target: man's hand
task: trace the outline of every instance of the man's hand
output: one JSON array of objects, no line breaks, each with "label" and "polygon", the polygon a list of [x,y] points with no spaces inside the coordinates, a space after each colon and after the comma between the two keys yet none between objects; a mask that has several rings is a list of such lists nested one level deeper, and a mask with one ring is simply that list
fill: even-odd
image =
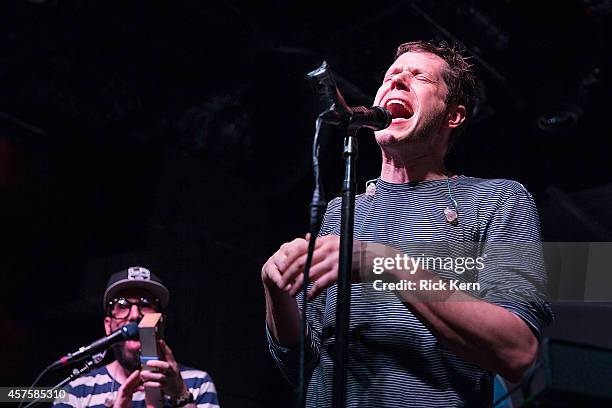
[{"label": "man's hand", "polygon": [[128,408],[132,407],[132,401],[133,393],[138,390],[142,383],[140,375],[142,371],[137,370],[132,373],[120,387],[118,390],[117,398],[113,404],[113,408]]},{"label": "man's hand", "polygon": [[[337,282],[338,278],[339,257],[340,237],[335,235],[329,235],[316,238],[315,249],[309,274],[309,279],[312,284],[307,296],[307,300],[312,300],[323,290]],[[297,295],[303,288],[303,271],[307,254],[303,254],[296,262],[288,268],[283,275],[281,280],[282,284],[290,282],[289,294],[293,296]],[[308,234],[307,240],[311,239]]]},{"label": "man's hand", "polygon": [[[262,268],[261,276],[265,291],[266,305],[266,322],[274,338],[283,346],[292,347],[297,344],[301,328],[300,321],[300,312],[294,296],[302,290],[303,282],[303,272],[306,261],[310,234],[306,234],[305,239],[297,238],[290,242],[283,244],[276,253],[271,256]],[[321,291],[337,282],[338,276],[339,248],[339,237],[334,235],[328,235],[316,239],[309,279],[312,285],[307,296],[309,301],[317,296]],[[359,265],[361,255],[362,243],[355,241],[353,255],[353,265]],[[360,270],[353,266],[353,273]],[[358,273],[352,274],[355,278]]]},{"label": "man's hand", "polygon": [[[310,236],[308,233],[305,239],[298,238],[288,243],[283,244],[280,248],[266,263],[262,269],[262,279],[265,285],[294,296],[302,290],[303,282],[303,272],[307,257],[307,253]],[[308,300],[315,298],[321,291],[337,282],[338,274],[340,237],[335,235],[328,235],[316,238],[312,262],[309,275],[309,279],[312,284],[308,294]],[[360,256],[359,252],[360,242],[355,242],[353,254],[353,258]]]},{"label": "man's hand", "polygon": [[308,241],[301,238],[297,238],[292,241],[285,243],[269,258],[262,268],[261,278],[264,285],[267,289],[278,290],[288,293],[291,288],[291,283],[283,281],[283,275],[287,274],[289,270],[294,270],[297,274],[304,266],[306,259],[305,255],[308,247]]},{"label": "man's hand", "polygon": [[154,369],[152,370],[143,370],[140,376],[145,387],[160,388],[165,394],[175,398],[180,397],[187,389],[180,373],[178,364],[171,350],[164,340],[159,340],[159,346],[164,356],[164,360],[152,360],[147,362],[147,367]]}]

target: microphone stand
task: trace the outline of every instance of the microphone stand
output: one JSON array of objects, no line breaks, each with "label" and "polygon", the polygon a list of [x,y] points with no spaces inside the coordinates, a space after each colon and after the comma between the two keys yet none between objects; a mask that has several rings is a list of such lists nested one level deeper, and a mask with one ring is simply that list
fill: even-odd
[{"label": "microphone stand", "polygon": [[[36,386],[40,380],[45,374],[51,370],[56,369],[62,365],[58,364],[63,360],[57,360],[51,364],[46,367],[36,378],[30,386],[28,390],[32,390]],[[107,351],[103,351],[92,355],[88,357],[90,359],[86,365],[91,363],[91,365],[100,363],[103,359]],[[64,382],[53,388],[53,390],[64,385],[72,379],[71,377],[67,382]],[[18,406],[18,408],[21,408],[25,401],[22,400]],[[33,403],[40,400],[37,400],[29,404],[25,407],[30,407]],[[86,371],[83,371],[78,374],[79,375]],[[78,370],[74,368],[73,372]],[[87,371],[92,368],[90,367]]]},{"label": "microphone stand", "polygon": [[[94,358],[92,358],[86,362],[86,363],[82,368],[78,369],[77,368],[73,369],[72,374],[59,383],[48,391],[54,391],[64,386],[76,378],[90,371],[97,363]],[[40,403],[43,398],[39,398],[32,401],[23,408],[29,408],[35,405]]]},{"label": "microphone stand", "polygon": [[341,226],[339,264],[337,288],[335,344],[336,356],[334,367],[333,390],[333,407],[340,408],[346,407],[346,388],[350,316],[351,284],[354,225],[354,219],[356,188],[356,166],[358,155],[358,146],[356,136],[357,128],[352,128],[348,125],[344,145],[343,155],[344,159],[344,178],[342,188]]}]

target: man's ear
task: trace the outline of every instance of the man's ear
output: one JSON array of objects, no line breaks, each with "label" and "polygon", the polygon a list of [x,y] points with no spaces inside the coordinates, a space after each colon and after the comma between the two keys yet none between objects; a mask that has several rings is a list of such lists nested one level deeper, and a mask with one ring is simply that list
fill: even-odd
[{"label": "man's ear", "polygon": [[112,330],[111,329],[111,318],[107,316],[107,317],[104,318],[104,322],[105,332],[107,336],[111,334]]},{"label": "man's ear", "polygon": [[448,127],[452,129],[456,128],[462,124],[466,118],[466,108],[462,105],[451,105],[447,114],[447,119],[446,123]]}]

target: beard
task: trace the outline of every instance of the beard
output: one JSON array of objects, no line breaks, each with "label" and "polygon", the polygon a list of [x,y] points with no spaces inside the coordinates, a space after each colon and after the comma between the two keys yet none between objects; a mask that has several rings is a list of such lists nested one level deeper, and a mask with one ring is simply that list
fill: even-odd
[{"label": "beard", "polygon": [[407,139],[407,144],[428,144],[432,143],[437,135],[440,128],[445,118],[444,114],[431,114],[424,116],[422,122],[423,126],[415,132],[412,136]]},{"label": "beard", "polygon": [[111,348],[113,352],[116,359],[122,367],[131,373],[141,368],[140,358],[138,353],[133,353],[127,350],[125,346],[125,342],[120,342],[112,345]]}]

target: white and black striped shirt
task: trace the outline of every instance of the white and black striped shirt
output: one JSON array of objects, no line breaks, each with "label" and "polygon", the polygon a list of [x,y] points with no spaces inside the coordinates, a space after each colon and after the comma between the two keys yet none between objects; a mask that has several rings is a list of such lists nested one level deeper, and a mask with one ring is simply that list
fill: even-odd
[{"label": "white and black striped shirt", "polygon": [[[540,240],[539,221],[535,204],[531,196],[520,183],[502,179],[489,180],[461,176],[448,180],[434,180],[415,183],[393,184],[377,179],[375,195],[359,195],[356,200],[354,236],[356,240],[381,243],[413,255],[415,243],[429,245],[444,243],[480,243],[477,249],[481,255],[496,253],[482,270],[461,274],[460,280],[480,283],[480,290],[472,295],[501,306],[524,319],[538,337],[543,326],[549,323],[552,315],[548,303],[544,300],[545,275],[541,253],[534,249],[528,256],[517,256],[517,250],[506,243],[526,244],[533,249]],[[352,407],[483,407],[492,404],[493,373],[460,358],[440,344],[434,336],[392,292],[373,293],[371,283],[358,283],[351,286],[350,333],[347,391],[347,406]],[[309,304],[308,314],[311,376],[308,390],[307,407],[331,407],[336,306],[336,284]],[[296,380],[298,350],[286,349],[277,344],[268,331],[268,338],[272,355],[287,378],[292,382]],[[320,235],[340,234],[341,199],[337,198],[329,203]],[[457,223],[448,223],[443,210],[452,205],[451,196],[456,201],[459,217]],[[501,251],[491,249],[495,243],[500,244]]]}]

